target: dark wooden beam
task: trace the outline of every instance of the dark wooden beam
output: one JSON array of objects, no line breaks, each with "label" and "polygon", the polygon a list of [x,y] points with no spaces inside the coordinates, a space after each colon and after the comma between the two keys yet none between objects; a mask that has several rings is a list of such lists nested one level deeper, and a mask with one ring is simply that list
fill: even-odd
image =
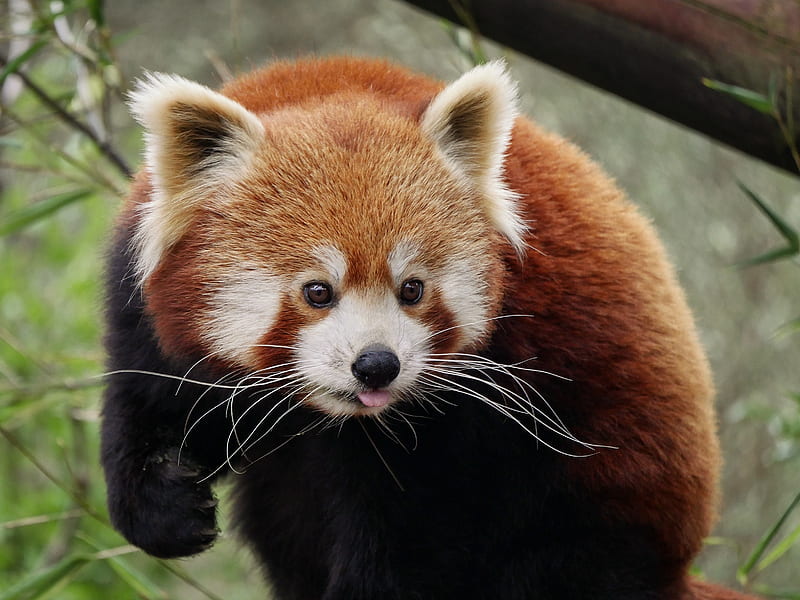
[{"label": "dark wooden beam", "polygon": [[784,120],[794,124],[793,138],[800,139],[800,3],[796,0],[408,0],[418,6],[464,26],[464,9],[482,35],[710,136],[755,157],[798,175],[798,168],[783,133],[773,117],[762,114],[728,96],[703,85],[703,77],[767,94],[771,85],[777,86],[784,114],[790,101],[792,117]]}]

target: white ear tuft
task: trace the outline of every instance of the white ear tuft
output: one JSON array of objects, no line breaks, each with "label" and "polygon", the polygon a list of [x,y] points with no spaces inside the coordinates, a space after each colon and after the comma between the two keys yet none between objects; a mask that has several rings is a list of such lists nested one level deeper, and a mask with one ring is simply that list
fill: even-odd
[{"label": "white ear tuft", "polygon": [[523,239],[527,227],[517,212],[517,194],[507,188],[503,180],[504,157],[509,144],[514,123],[518,113],[516,86],[507,73],[503,61],[493,61],[470,70],[448,86],[433,99],[422,117],[421,126],[424,133],[434,140],[446,161],[456,172],[466,177],[483,195],[487,216],[499,231],[504,234],[520,255],[524,253],[525,243]]},{"label": "white ear tuft", "polygon": [[156,269],[166,251],[185,234],[198,207],[213,193],[222,191],[243,175],[263,138],[264,128],[258,117],[234,101],[204,86],[177,76],[161,74],[149,74],[139,81],[130,96],[130,105],[133,115],[146,129],[145,163],[150,175],[153,191],[149,200],[141,206],[141,218],[133,238],[137,279],[141,283]]}]

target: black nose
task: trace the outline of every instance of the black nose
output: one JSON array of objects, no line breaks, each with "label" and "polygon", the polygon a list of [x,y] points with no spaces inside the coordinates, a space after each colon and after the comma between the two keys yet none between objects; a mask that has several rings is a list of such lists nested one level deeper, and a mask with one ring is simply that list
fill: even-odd
[{"label": "black nose", "polygon": [[376,389],[384,387],[396,378],[400,370],[400,361],[396,354],[387,347],[380,345],[373,345],[365,348],[352,364],[351,370],[356,379],[371,388]]}]

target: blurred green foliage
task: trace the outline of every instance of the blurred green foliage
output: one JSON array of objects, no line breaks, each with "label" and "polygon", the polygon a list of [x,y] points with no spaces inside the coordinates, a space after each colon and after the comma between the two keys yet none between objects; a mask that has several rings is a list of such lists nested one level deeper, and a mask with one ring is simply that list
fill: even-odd
[{"label": "blurred green foliage", "polygon": [[[10,5],[4,28],[22,48],[12,61],[2,56],[2,139],[0,169],[0,449],[0,599],[168,598],[168,589],[188,589],[204,598],[219,598],[179,567],[144,557],[111,529],[105,510],[105,491],[98,463],[98,415],[103,366],[100,325],[104,245],[118,201],[125,190],[130,169],[118,153],[112,135],[132,136],[133,130],[112,126],[111,119],[122,103],[122,80],[113,58],[113,41],[104,24],[102,1],[95,0]],[[24,68],[24,81],[14,74]]]},{"label": "blurred green foliage", "polygon": [[[769,90],[766,94],[713,80],[703,79],[703,85],[730,96],[757,111],[772,117],[778,125],[797,166],[800,171],[800,152],[797,144],[798,136],[791,118],[793,111],[791,94],[793,73],[787,67],[785,93],[782,94],[774,76]],[[800,524],[787,532],[782,530],[791,516],[800,506],[800,491],[783,513],[764,535],[737,572],[737,578],[742,585],[750,586],[755,577],[782,557],[800,542]],[[791,258],[800,267],[800,236],[796,228],[789,223],[764,200],[743,183],[739,182],[740,189],[768,220],[783,240],[783,245],[742,262],[741,267],[751,267]],[[778,419],[782,436],[796,441],[800,440],[800,409],[785,415],[774,415]],[[800,598],[800,593],[777,594],[767,586],[754,586],[765,595],[776,595],[788,598]],[[786,326],[787,331],[796,332],[800,326],[800,316]],[[800,393],[791,396],[800,408]],[[795,302],[800,310],[800,305],[795,297]]]}]

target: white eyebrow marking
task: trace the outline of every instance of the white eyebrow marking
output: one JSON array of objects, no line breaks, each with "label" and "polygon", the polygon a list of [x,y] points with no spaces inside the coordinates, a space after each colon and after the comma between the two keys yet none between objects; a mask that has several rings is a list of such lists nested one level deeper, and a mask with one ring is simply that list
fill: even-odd
[{"label": "white eyebrow marking", "polygon": [[332,283],[340,283],[343,281],[347,271],[347,260],[343,253],[336,247],[328,244],[318,246],[312,249],[312,256],[318,260],[321,266],[333,279]]},{"label": "white eyebrow marking", "polygon": [[409,274],[408,271],[413,262],[418,256],[420,252],[420,248],[417,243],[409,241],[400,241],[392,250],[388,255],[387,260],[393,279],[398,283],[404,279]]}]

